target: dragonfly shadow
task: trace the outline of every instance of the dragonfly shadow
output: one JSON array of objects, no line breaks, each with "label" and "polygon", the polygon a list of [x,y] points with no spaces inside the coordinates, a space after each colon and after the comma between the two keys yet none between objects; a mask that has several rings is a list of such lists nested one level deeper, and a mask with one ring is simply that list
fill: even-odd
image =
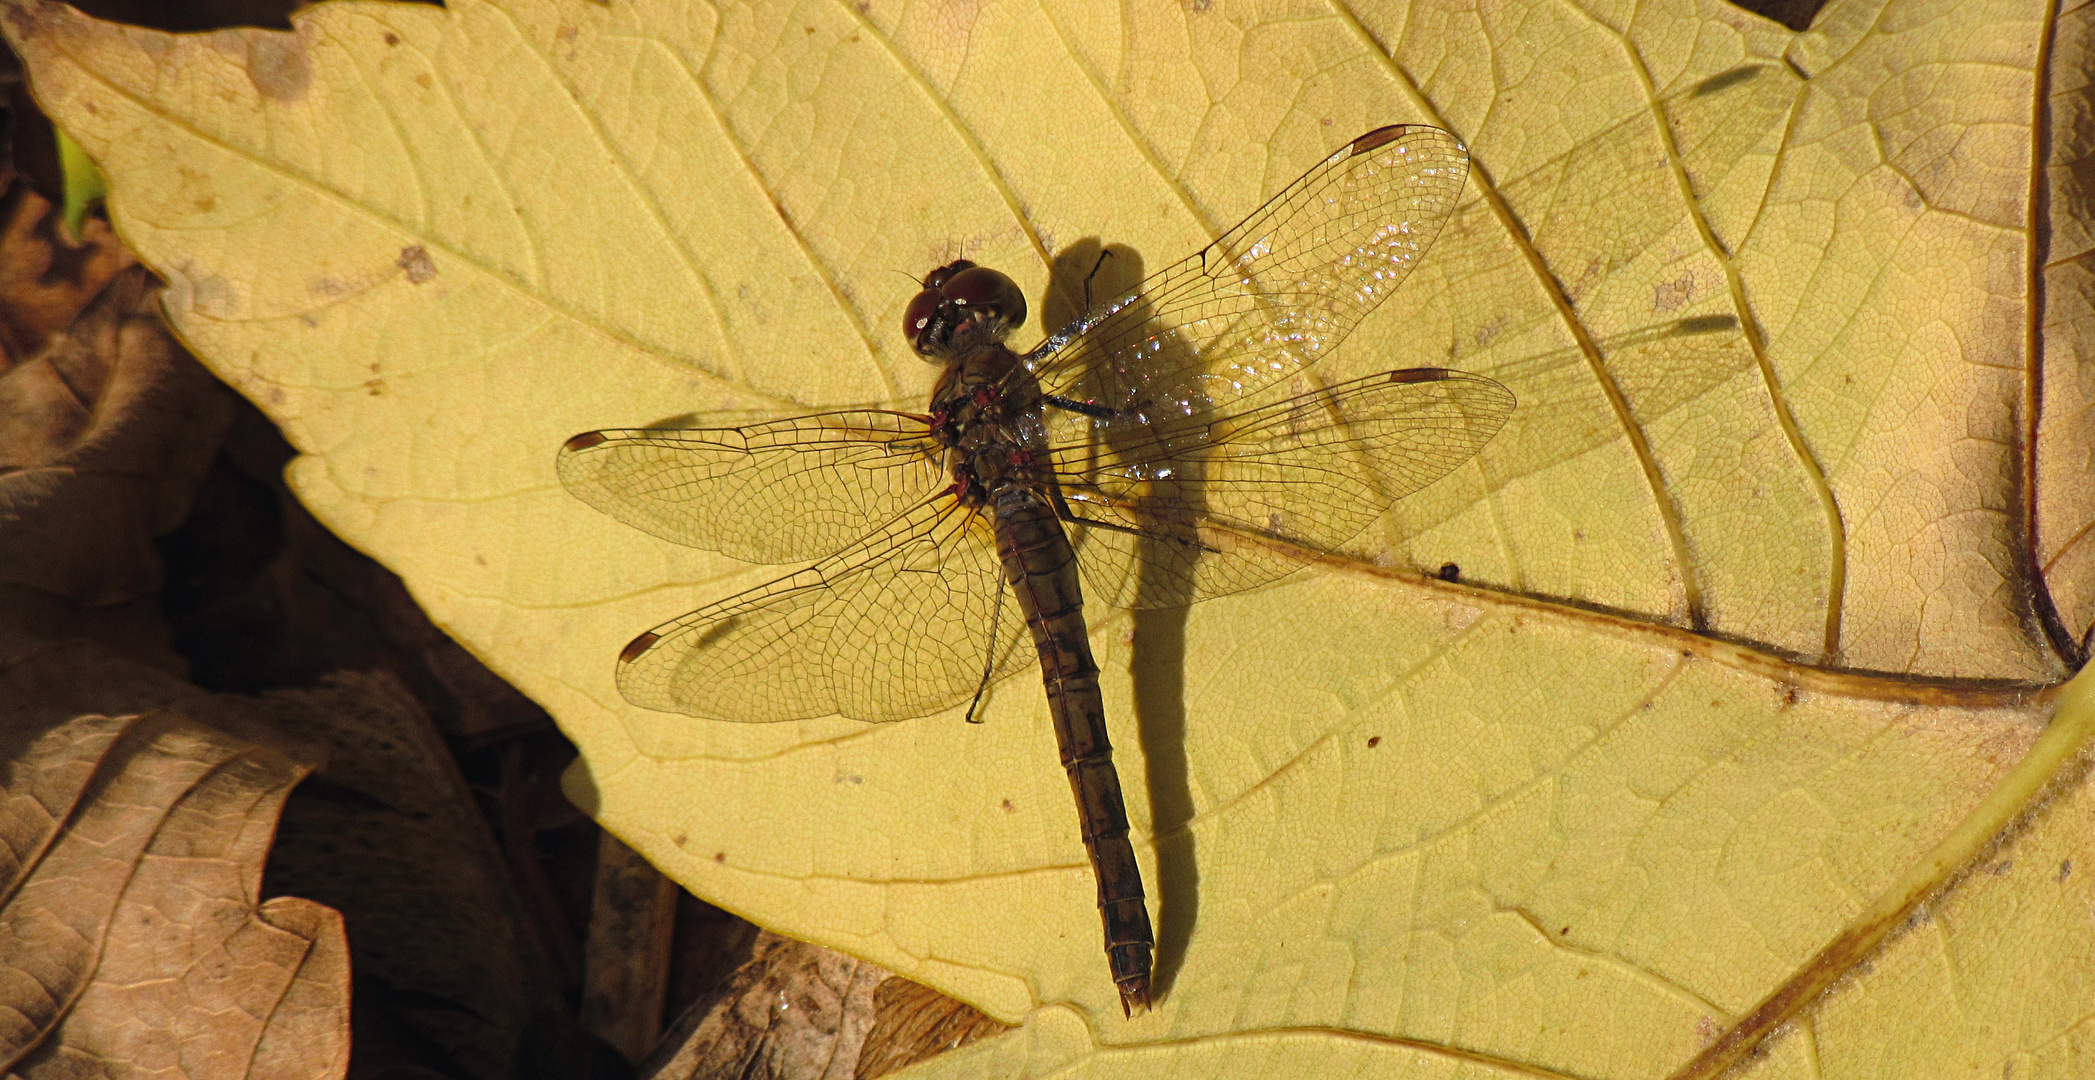
[{"label": "dragonfly shadow", "polygon": [[[1185,648],[1188,607],[1143,605],[1132,611],[1131,669],[1135,712],[1144,756],[1156,856],[1156,953],[1153,986],[1159,996],[1168,995],[1186,954],[1199,909],[1198,868],[1194,835],[1189,827],[1194,812],[1186,747]],[[1043,327],[1058,328],[1077,320],[1089,302],[1105,303],[1138,285],[1144,279],[1144,260],[1134,249],[1088,236],[1061,250],[1054,259],[1049,290],[1041,306]],[[1182,588],[1183,578],[1171,569],[1177,563],[1151,546],[1165,542],[1144,540],[1137,545],[1139,582],[1134,595],[1157,597]]]}]

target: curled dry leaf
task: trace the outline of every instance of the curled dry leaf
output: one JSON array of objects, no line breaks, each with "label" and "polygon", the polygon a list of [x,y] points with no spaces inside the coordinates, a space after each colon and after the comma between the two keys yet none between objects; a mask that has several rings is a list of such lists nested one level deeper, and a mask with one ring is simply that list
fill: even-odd
[{"label": "curled dry leaf", "polygon": [[532,1025],[561,1008],[542,944],[534,939],[489,829],[443,743],[416,699],[392,675],[344,673],[327,678],[319,688],[273,693],[265,701],[285,724],[326,747],[326,764],[288,805],[271,869],[271,885],[341,909],[359,949],[358,999],[360,1022],[405,1032],[472,1077],[500,1080],[513,1076]]},{"label": "curled dry leaf", "polygon": [[62,332],[119,272],[134,264],[134,259],[102,218],[89,218],[78,241],[63,236],[59,209],[24,183],[16,183],[0,206],[0,289],[0,345],[5,365],[11,367],[43,350],[53,335]]},{"label": "curled dry leaf", "polygon": [[585,961],[581,1012],[581,1022],[634,1063],[649,1056],[659,1041],[671,968],[679,887],[614,835],[600,835]]},{"label": "curled dry leaf", "polygon": [[340,1077],[348,1064],[348,954],[340,916],[306,899],[260,897],[261,870],[285,795],[307,768],[275,748],[223,734],[179,709],[131,717],[83,716],[36,732],[10,726],[4,802],[0,802],[0,830],[9,857],[0,897],[0,1054],[12,1074],[28,1078],[177,1072],[187,1078]]},{"label": "curled dry leaf", "polygon": [[671,1029],[650,1059],[641,1065],[640,1076],[650,1080],[853,1080],[862,1045],[875,1019],[875,990],[890,974],[877,966],[831,950],[767,933],[756,942],[752,956],[717,993],[694,1003]]},{"label": "curled dry leaf", "polygon": [[916,1063],[1009,1029],[980,1011],[908,979],[892,976],[877,987],[874,995],[875,1019],[860,1050],[854,1080],[876,1080]]},{"label": "curled dry leaf", "polygon": [[159,311],[160,289],[145,268],[135,266],[115,279],[48,348],[0,375],[0,540],[0,586],[18,586],[74,605],[107,606],[139,598],[158,589],[162,573],[151,540],[180,522],[231,418],[231,399],[168,333]]}]

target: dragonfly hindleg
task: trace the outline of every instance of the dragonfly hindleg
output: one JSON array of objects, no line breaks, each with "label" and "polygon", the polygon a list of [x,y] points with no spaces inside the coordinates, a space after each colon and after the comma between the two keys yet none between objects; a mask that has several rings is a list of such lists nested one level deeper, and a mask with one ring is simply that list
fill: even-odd
[{"label": "dragonfly hindleg", "polygon": [[1053,395],[1045,395],[1042,400],[1047,405],[1067,411],[1074,412],[1097,419],[1106,420],[1117,419],[1123,414],[1119,411],[1090,402],[1084,402]]},{"label": "dragonfly hindleg", "polygon": [[1172,543],[1210,553],[1221,553],[1219,549],[1201,543],[1193,538],[1137,528],[1107,521],[1083,517],[1075,514],[1059,489],[1051,491],[1051,501],[1059,518],[1063,521],[1120,533],[1144,539]]}]

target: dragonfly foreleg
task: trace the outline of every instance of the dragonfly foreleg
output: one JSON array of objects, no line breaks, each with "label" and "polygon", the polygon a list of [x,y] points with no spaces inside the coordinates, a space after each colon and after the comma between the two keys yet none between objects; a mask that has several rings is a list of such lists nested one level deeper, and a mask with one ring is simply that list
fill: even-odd
[{"label": "dragonfly foreleg", "polygon": [[1093,305],[1091,289],[1092,281],[1111,255],[1110,249],[1102,247],[1098,257],[1093,267],[1083,280],[1084,310],[1087,315],[1091,312]]}]

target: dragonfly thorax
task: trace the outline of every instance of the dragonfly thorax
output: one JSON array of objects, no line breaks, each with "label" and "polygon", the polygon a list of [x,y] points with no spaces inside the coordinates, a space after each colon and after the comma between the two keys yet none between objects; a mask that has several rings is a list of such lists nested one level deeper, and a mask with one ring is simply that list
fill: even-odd
[{"label": "dragonfly thorax", "polygon": [[997,342],[979,344],[951,357],[931,396],[932,430],[948,449],[947,460],[959,498],[968,505],[985,505],[1004,487],[1036,485],[1047,459],[1041,413],[1044,406],[1038,382],[1014,352]]}]

